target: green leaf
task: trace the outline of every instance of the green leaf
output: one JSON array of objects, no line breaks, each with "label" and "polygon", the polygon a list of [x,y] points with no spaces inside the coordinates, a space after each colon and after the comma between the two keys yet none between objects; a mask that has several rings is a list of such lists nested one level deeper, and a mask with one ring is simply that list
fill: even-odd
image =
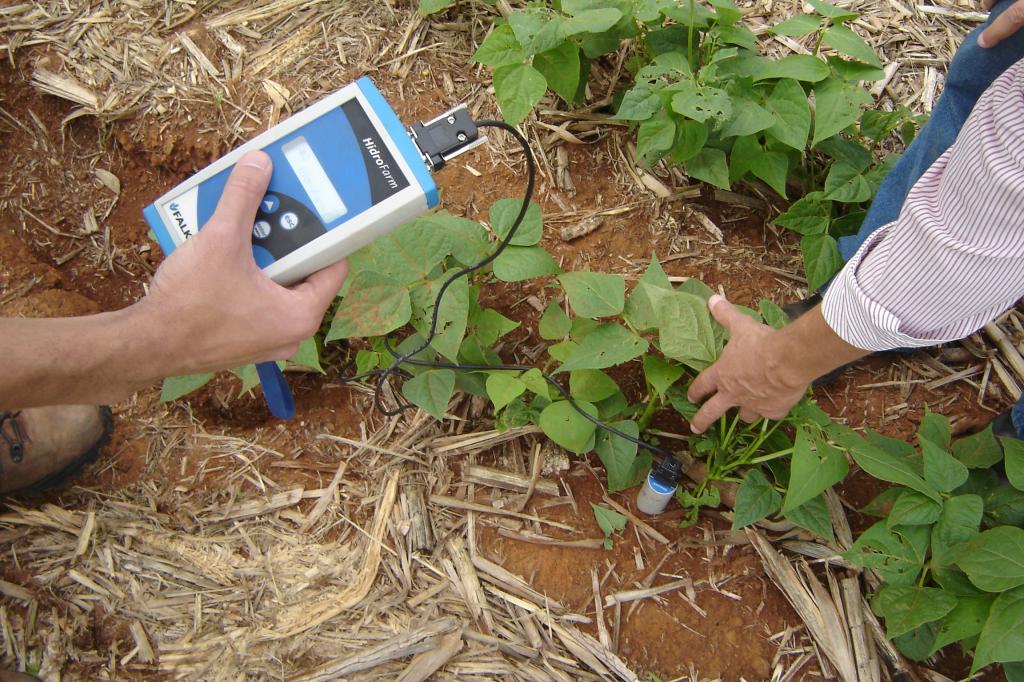
[{"label": "green leaf", "polygon": [[565,340],[563,341],[552,345],[548,348],[548,352],[551,357],[564,363],[576,350],[579,346],[579,344],[571,340]]},{"label": "green leaf", "polygon": [[970,597],[966,596],[958,596],[956,607],[945,616],[938,631],[935,641],[929,655],[948,645],[979,634],[989,616],[994,600],[991,596]]},{"label": "green leaf", "polygon": [[1005,468],[1007,479],[1016,489],[1024,491],[1024,441],[1014,438],[1002,438],[1001,441],[1004,453]]},{"label": "green leaf", "polygon": [[456,0],[419,0],[418,14],[421,16],[429,16],[433,14],[438,13],[454,5]]},{"label": "green leaf", "polygon": [[163,380],[161,389],[160,402],[167,402],[176,400],[198,389],[210,381],[216,375],[213,373],[202,373],[196,374],[167,377]]},{"label": "green leaf", "polygon": [[542,246],[521,247],[509,246],[496,258],[493,264],[493,271],[496,278],[501,281],[510,282],[516,282],[539,277],[558,274],[560,270],[558,265],[547,251]]},{"label": "green leaf", "polygon": [[[500,240],[504,240],[509,233],[515,220],[522,208],[522,200],[518,198],[506,198],[494,202],[489,209],[489,218],[492,229]],[[542,214],[540,206],[531,201],[523,218],[513,238],[509,243],[514,246],[532,246],[539,243],[543,234]]]},{"label": "green leaf", "polygon": [[957,565],[966,572],[972,582],[981,589],[990,592],[1002,592],[1024,585],[1024,529],[1011,526],[1000,526],[981,533],[965,544],[956,561]]},{"label": "green leaf", "polygon": [[676,121],[676,134],[672,148],[669,153],[671,160],[677,163],[682,163],[690,159],[702,150],[708,139],[708,129],[705,123],[688,119]]},{"label": "green leaf", "polygon": [[673,387],[668,392],[669,401],[673,408],[689,422],[695,415],[699,409],[699,406],[689,401],[686,396],[688,391],[680,387]]},{"label": "green leaf", "polygon": [[486,382],[486,389],[488,396],[493,403],[495,412],[506,406],[526,391],[526,385],[520,380],[505,372],[493,372],[488,375]]},{"label": "green leaf", "polygon": [[648,342],[617,323],[604,323],[584,338],[579,345],[555,372],[562,372],[581,369],[601,369],[625,363],[643,354],[648,348]]},{"label": "green leaf", "polygon": [[830,168],[825,184],[825,198],[831,200],[847,203],[860,203],[870,199],[873,192],[865,177],[856,168],[837,161]]},{"label": "green leaf", "polygon": [[785,518],[793,523],[814,533],[830,542],[834,542],[834,534],[831,517],[827,504],[822,494],[785,513]]},{"label": "green leaf", "polygon": [[722,138],[750,135],[763,131],[771,126],[774,119],[770,112],[761,106],[750,90],[745,90],[742,85],[738,85],[730,90],[730,96],[733,102],[731,114],[720,134]]},{"label": "green leaf", "polygon": [[905,108],[900,107],[891,111],[885,111],[873,109],[864,112],[860,121],[860,127],[861,133],[877,143],[899,128],[908,113]]},{"label": "green leaf", "polygon": [[649,293],[653,292],[652,301],[659,317],[659,342],[662,353],[667,357],[678,361],[698,371],[710,366],[717,357],[719,347],[717,342],[706,302],[698,296],[680,291],[666,291],[658,289],[648,288]]},{"label": "green leaf", "polygon": [[836,240],[827,234],[804,235],[801,240],[808,290],[815,291],[819,289],[831,279],[843,266],[843,260],[839,252]]},{"label": "green leaf", "polygon": [[643,367],[646,380],[663,400],[666,392],[686,371],[680,366],[673,364],[655,355],[643,355]]},{"label": "green leaf", "polygon": [[[638,445],[605,430],[601,429],[596,432],[595,450],[606,470],[608,482],[608,492],[614,492],[636,486],[642,473],[638,468],[638,460],[643,459],[637,457]],[[639,428],[634,420],[621,420],[609,425],[635,438],[639,438]],[[647,459],[640,463],[650,465]]]},{"label": "green leaf", "polygon": [[495,68],[493,79],[496,97],[505,121],[512,125],[520,123],[532,110],[546,92],[547,82],[544,76],[530,64],[509,64]]},{"label": "green leaf", "polygon": [[983,513],[983,502],[980,496],[973,494],[966,494],[949,498],[943,505],[937,522],[932,531],[932,563],[936,566],[943,566],[953,563],[959,550],[959,545],[970,540],[978,535]]},{"label": "green leaf", "polygon": [[378,352],[363,350],[358,350],[356,356],[356,372],[361,375],[371,371],[379,367],[384,357]]},{"label": "green leaf", "polygon": [[565,39],[560,30],[563,19],[551,11],[538,10],[513,12],[508,21],[518,42],[529,56],[544,52],[554,48],[563,43]]},{"label": "green leaf", "polygon": [[947,452],[923,436],[920,440],[923,455],[924,467],[924,477],[927,483],[941,492],[949,492],[961,486],[968,479],[968,471],[965,465],[957,460]]},{"label": "green leaf", "polygon": [[580,52],[575,43],[567,41],[555,48],[536,55],[533,60],[532,65],[546,80],[549,87],[561,97],[567,104],[572,104],[576,98],[580,83]]},{"label": "green leaf", "polygon": [[929,657],[939,628],[939,621],[932,621],[893,639],[893,642],[902,654],[913,661],[923,662]]},{"label": "green leaf", "polygon": [[686,162],[685,167],[687,174],[697,179],[724,189],[729,189],[729,175],[725,152],[718,149],[705,147],[692,158]]},{"label": "green leaf", "polygon": [[895,502],[887,520],[887,525],[891,528],[897,525],[922,525],[931,524],[938,519],[942,510],[942,504],[914,490],[904,489]]},{"label": "green leaf", "polygon": [[478,222],[449,214],[443,211],[422,217],[417,221],[436,231],[445,233],[450,236],[450,247],[452,255],[463,265],[475,264],[490,255],[491,247],[486,230]]},{"label": "green leaf", "polygon": [[790,206],[788,210],[775,218],[774,223],[802,235],[821,235],[827,231],[831,217],[831,201],[824,199],[823,192],[811,192]]},{"label": "green leaf", "polygon": [[557,302],[552,301],[548,305],[541,317],[538,326],[538,330],[541,337],[546,340],[557,340],[564,339],[570,332],[572,321]]},{"label": "green leaf", "polygon": [[924,624],[940,619],[953,610],[957,603],[955,596],[940,589],[924,587],[887,585],[881,589],[872,602],[873,609],[885,619],[887,637],[892,638],[910,631]]},{"label": "green leaf", "polygon": [[872,98],[866,91],[858,86],[832,78],[827,78],[814,86],[816,106],[816,117],[812,145],[816,145],[820,142],[844,130],[858,119],[863,106],[871,103]]},{"label": "green leaf", "polygon": [[625,296],[625,282],[621,275],[589,272],[569,272],[559,276],[559,280],[575,313],[580,316],[588,318],[596,318],[617,315],[623,311]]},{"label": "green leaf", "polygon": [[704,122],[710,119],[720,120],[728,118],[732,111],[730,96],[722,89],[711,87],[699,87],[694,81],[682,81],[673,85],[674,94],[671,101],[672,110],[681,115],[697,121]]},{"label": "green leaf", "polygon": [[741,25],[737,26],[718,26],[717,31],[718,35],[722,42],[726,44],[736,45],[747,50],[753,51],[757,51],[757,36],[747,27]]},{"label": "green leaf", "polygon": [[1003,451],[992,432],[991,425],[987,427],[979,432],[957,440],[952,445],[952,454],[967,467],[973,469],[986,469],[1003,459]]},{"label": "green leaf", "polygon": [[625,93],[614,118],[620,120],[626,120],[645,121],[662,108],[661,98],[648,87],[638,85]]},{"label": "green leaf", "polygon": [[840,25],[835,25],[826,30],[823,35],[823,43],[841,53],[859,61],[877,68],[881,68],[881,63],[875,51],[858,35],[848,27]]},{"label": "green leaf", "polygon": [[575,399],[584,400],[592,403],[596,403],[620,391],[619,387],[612,378],[602,371],[594,369],[583,369],[570,372],[570,393]]},{"label": "green leaf", "polygon": [[766,106],[772,117],[773,123],[768,129],[769,133],[785,145],[802,152],[806,147],[811,125],[811,116],[807,96],[799,82],[793,79],[785,78],[778,82],[766,102]]},{"label": "green leaf", "polygon": [[[440,303],[437,318],[436,332],[430,346],[450,361],[457,362],[459,350],[467,328],[469,308],[469,286],[467,278],[457,278],[449,285]],[[427,337],[434,308],[437,297],[444,283],[451,276],[446,273],[426,285],[414,289],[412,295],[414,313],[412,317],[412,324],[423,337]]]},{"label": "green leaf", "polygon": [[393,284],[407,285],[427,279],[430,274],[452,250],[452,238],[448,230],[438,230],[436,224],[429,220],[419,219],[404,225],[374,242],[372,246],[373,269],[391,279]]},{"label": "green leaf", "polygon": [[833,23],[837,23],[858,18],[859,14],[837,6],[825,0],[806,0],[819,14],[832,20]]},{"label": "green leaf", "polygon": [[347,293],[339,306],[325,340],[329,341],[341,338],[377,336],[386,334],[404,325],[410,320],[412,310],[408,290],[387,274],[366,270],[357,272],[352,278]]},{"label": "green leaf", "polygon": [[1011,662],[1024,660],[1024,588],[1018,588],[998,596],[992,606],[987,620],[983,628],[976,648],[971,670],[972,674],[982,667],[992,662]]},{"label": "green leaf", "polygon": [[793,37],[801,37],[809,34],[817,30],[821,25],[821,17],[814,15],[802,14],[798,14],[770,28],[771,33]]},{"label": "green leaf", "polygon": [[637,153],[648,165],[656,161],[672,148],[676,135],[676,123],[667,112],[662,111],[640,124],[637,136]]},{"label": "green leaf", "polygon": [[455,372],[449,369],[433,369],[424,372],[406,381],[402,387],[402,393],[408,400],[439,420],[444,418],[445,411],[454,391],[455,383]]},{"label": "green leaf", "polygon": [[320,363],[320,356],[318,347],[315,338],[309,338],[301,342],[297,351],[287,362],[292,365],[318,372],[322,374],[324,373]]},{"label": "green leaf", "polygon": [[560,28],[562,36],[567,37],[582,33],[604,33],[613,27],[624,17],[620,10],[613,8],[598,8],[581,12],[562,23]]},{"label": "green leaf", "polygon": [[529,390],[538,395],[551,399],[551,391],[550,386],[539,369],[533,368],[522,374],[519,378]]},{"label": "green leaf", "polygon": [[617,512],[598,505],[592,502],[591,506],[599,526],[605,535],[605,549],[612,549],[612,542],[611,538],[613,534],[621,531],[625,528],[627,521],[627,517]]},{"label": "green leaf", "polygon": [[896,499],[902,495],[905,489],[901,487],[893,487],[885,490],[880,493],[859,511],[865,514],[886,519],[894,506]]},{"label": "green leaf", "polygon": [[527,56],[516,38],[511,26],[507,24],[502,24],[494,29],[485,39],[472,57],[472,61],[495,67],[525,62]]},{"label": "green leaf", "polygon": [[623,316],[627,322],[640,332],[645,332],[657,328],[658,324],[657,313],[652,304],[650,288],[671,291],[673,287],[654,254],[646,271],[632,291],[625,303]]},{"label": "green leaf", "polygon": [[751,172],[770,186],[780,196],[786,199],[786,183],[789,173],[789,160],[786,154],[772,151],[766,151],[755,157],[750,166]]},{"label": "green leaf", "polygon": [[929,542],[928,526],[906,526],[888,530],[884,522],[878,522],[858,537],[851,549],[842,555],[853,563],[869,568],[874,568],[885,581],[894,585],[914,585],[925,561]]},{"label": "green leaf", "polygon": [[[593,446],[596,425],[578,413],[571,403],[565,400],[559,400],[546,407],[539,416],[538,424],[545,434],[554,442],[565,449],[577,454],[581,454],[590,450]],[[598,414],[596,407],[590,403],[583,401],[576,401],[576,405],[587,413],[596,418]]]},{"label": "green leaf", "polygon": [[991,525],[1006,524],[1024,527],[1024,493],[1007,484],[997,486],[992,489],[984,496],[985,506],[985,523]]},{"label": "green leaf", "polygon": [[735,512],[732,527],[733,531],[754,523],[778,511],[782,500],[781,496],[760,470],[751,468],[744,477],[743,481],[736,494]]},{"label": "green leaf", "polygon": [[941,448],[948,450],[950,446],[951,438],[951,427],[948,419],[943,415],[929,411],[926,406],[925,414],[919,426],[917,433],[918,441],[920,445],[922,439],[926,439]]},{"label": "green leaf", "polygon": [[807,428],[800,427],[797,431],[792,458],[790,480],[781,513],[786,514],[815,497],[834,484],[842,480],[848,472],[849,465],[842,451],[830,444],[819,435],[812,436]]},{"label": "green leaf", "polygon": [[472,321],[476,328],[476,334],[481,343],[489,346],[495,344],[500,338],[519,327],[520,323],[506,318],[495,310],[488,308],[480,310]]},{"label": "green leaf", "polygon": [[[248,364],[238,369],[235,373],[240,379],[242,383],[241,387],[239,391],[239,396],[246,394],[251,394],[251,391],[261,384],[255,364]],[[358,353],[357,355],[357,368],[358,366]]]},{"label": "green leaf", "polygon": [[848,81],[877,80],[881,80],[885,75],[884,69],[858,61],[850,60],[846,60],[836,56],[831,55],[826,58],[828,64],[841,79]]},{"label": "green leaf", "polygon": [[876,478],[906,486],[924,494],[937,502],[941,503],[942,499],[937,490],[916,473],[906,460],[897,457],[876,446],[865,443],[858,443],[850,446],[850,454],[861,468],[866,472]]},{"label": "green leaf", "polygon": [[785,312],[775,303],[768,299],[761,299],[759,302],[759,311],[765,323],[769,326],[775,329],[780,329],[791,322]]},{"label": "green leaf", "polygon": [[790,55],[777,60],[766,60],[758,63],[752,75],[755,81],[770,79],[781,79],[790,78],[799,81],[816,83],[828,78],[830,71],[828,65],[820,59],[811,55],[801,55]]}]

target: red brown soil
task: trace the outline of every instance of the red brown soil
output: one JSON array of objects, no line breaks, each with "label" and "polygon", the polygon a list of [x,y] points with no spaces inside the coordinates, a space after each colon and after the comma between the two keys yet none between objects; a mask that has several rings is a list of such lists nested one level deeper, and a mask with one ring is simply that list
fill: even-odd
[{"label": "red brown soil", "polygon": [[[27,84],[25,74],[5,66],[0,69],[0,105],[19,122],[31,122],[33,113],[45,129],[25,131],[0,118],[0,314],[29,316],[85,314],[124,307],[144,295],[143,285],[162,258],[141,217],[141,207],[225,150],[225,144],[193,126],[145,129],[137,140],[124,127],[77,119],[61,127],[70,105],[38,93]],[[155,490],[219,490],[233,469],[230,460],[202,472],[206,453],[189,451],[154,437],[153,423],[195,418],[211,431],[225,431],[288,454],[284,459],[264,458],[255,466],[279,485],[323,486],[337,467],[330,450],[317,436],[326,432],[356,437],[356,424],[371,419],[352,392],[329,375],[292,376],[300,418],[287,426],[270,419],[259,395],[237,397],[238,381],[226,375],[183,402],[160,406],[153,388],[116,407],[117,433],[105,456],[79,481],[82,486],[111,491],[142,481],[152,481]],[[692,579],[703,616],[674,592],[642,604],[630,618],[624,606],[619,651],[635,668],[671,678],[696,670],[702,676],[753,680],[770,678],[776,646],[766,638],[800,621],[766,576],[749,546],[710,551],[696,545],[721,522],[705,518],[698,527],[682,531],[669,516],[651,522],[679,548],[659,571]],[[761,296],[784,302],[797,295],[797,284],[763,265],[795,272],[793,239],[766,226],[765,215],[704,200],[699,204],[726,233],[725,245],[689,223],[675,204],[660,213],[653,202],[609,219],[594,233],[567,245],[549,228],[544,244],[569,268],[638,273],[653,251],[663,258],[677,251],[694,254],[665,263],[669,275],[698,277],[739,303],[753,306]],[[482,526],[478,544],[482,552],[573,609],[592,613],[591,570],[605,577],[601,594],[634,587],[659,561],[665,547],[637,539],[632,529],[616,539],[612,551],[542,547],[501,537],[493,527]],[[898,364],[872,359],[845,374],[833,387],[815,392],[823,408],[854,426],[870,425],[894,437],[910,437],[927,404],[958,396],[941,411],[954,417],[981,423],[992,413],[976,405],[976,391],[961,382],[932,393],[917,385],[906,395],[897,387],[862,389],[861,385],[889,381]],[[593,146],[569,148],[570,169],[578,189],[571,197],[542,180],[538,199],[547,214],[608,208],[637,199],[636,190],[617,187],[606,141]],[[484,220],[491,201],[518,194],[522,179],[505,165],[488,166],[482,155],[471,162],[484,176],[477,178],[458,162],[439,176],[445,208],[455,214]],[[588,469],[577,464],[569,477],[579,509],[547,508],[543,515],[570,523],[579,530],[572,539],[601,537],[587,503],[600,500],[601,486]],[[485,303],[524,323],[515,339],[528,339],[536,312],[523,302],[531,294],[545,301],[551,291],[534,282],[486,290]],[[95,168],[112,171],[121,181],[122,190],[98,234],[83,231],[83,216],[92,209],[98,216],[116,197],[96,179]],[[432,94],[393,100],[405,121],[433,116],[438,99]],[[102,656],[116,638],[124,641],[123,625],[98,612],[91,637]],[[877,483],[855,474],[840,489],[850,506],[859,508],[879,490]],[[399,86],[386,80],[378,83],[387,94]],[[947,672],[961,675],[964,663],[957,660]],[[619,502],[631,506],[631,494],[616,495]],[[643,555],[644,569],[637,568],[634,550]],[[39,220],[27,216],[18,206],[27,207]]]}]

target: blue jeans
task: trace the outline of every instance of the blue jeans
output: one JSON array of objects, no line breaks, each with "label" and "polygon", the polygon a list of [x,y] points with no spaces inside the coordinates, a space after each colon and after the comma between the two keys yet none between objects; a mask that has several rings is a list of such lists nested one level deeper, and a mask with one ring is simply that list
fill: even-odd
[{"label": "blue jeans", "polygon": [[[1024,28],[992,48],[981,48],[977,43],[977,36],[995,18],[1012,4],[1014,0],[1001,0],[992,10],[987,22],[967,36],[957,51],[949,67],[943,91],[928,121],[882,182],[857,234],[839,238],[839,250],[844,260],[849,260],[875,230],[896,220],[909,191],[934,161],[952,145],[975,104],[987,87],[1010,66],[1024,57]],[[1013,424],[1019,436],[1024,437],[1024,397],[1010,410]]]}]

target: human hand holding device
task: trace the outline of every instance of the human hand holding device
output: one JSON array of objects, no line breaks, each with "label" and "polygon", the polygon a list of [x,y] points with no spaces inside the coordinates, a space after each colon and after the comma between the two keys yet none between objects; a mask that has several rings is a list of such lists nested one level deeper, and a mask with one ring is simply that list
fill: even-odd
[{"label": "human hand holding device", "polygon": [[282,359],[292,356],[302,340],[313,335],[348,273],[344,259],[289,287],[277,285],[255,264],[251,243],[253,222],[271,174],[271,160],[260,151],[244,156],[231,175],[215,213],[199,233],[175,250],[158,269],[147,297],[122,310],[84,317],[36,319],[0,318],[0,357],[4,358],[4,371],[0,373],[0,410],[59,404],[95,404],[121,401],[135,391],[168,376],[232,368],[252,362]]}]

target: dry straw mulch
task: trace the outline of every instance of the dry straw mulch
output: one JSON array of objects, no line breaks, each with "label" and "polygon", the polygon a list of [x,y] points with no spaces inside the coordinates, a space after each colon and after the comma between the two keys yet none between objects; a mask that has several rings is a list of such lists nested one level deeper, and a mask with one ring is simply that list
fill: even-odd
[{"label": "dry straw mulch", "polygon": [[[592,638],[577,627],[594,619],[553,602],[475,551],[475,524],[494,511],[447,493],[454,477],[449,459],[502,445],[495,433],[424,442],[438,434],[422,416],[390,422],[368,437],[351,440],[324,435],[340,465],[323,489],[280,489],[263,481],[252,460],[276,454],[255,445],[165,420],[151,428],[171,453],[190,447],[232,457],[237,475],[221,495],[166,490],[153,482],[111,494],[77,489],[64,506],[14,507],[0,518],[0,542],[9,581],[0,581],[0,661],[39,664],[48,680],[69,669],[105,677],[166,675],[183,679],[425,679],[438,670],[440,679],[637,680],[604,637]],[[68,119],[91,115],[114,123],[140,138],[185,124],[229,147],[359,75],[369,74],[400,99],[413,72],[451,101],[468,101],[474,113],[495,113],[485,71],[467,65],[470,53],[487,32],[493,10],[473,4],[438,20],[422,20],[407,3],[280,0],[274,2],[129,0],[117,3],[52,0],[0,6],[0,48],[12,63],[29,66],[35,87],[76,104]],[[856,29],[885,56],[887,78],[872,89],[884,108],[900,102],[927,114],[941,90],[943,70],[963,33],[983,18],[974,5],[870,0],[851,4],[862,13]],[[811,649],[800,632],[779,633],[780,652],[796,652],[775,669],[775,679],[796,679],[813,659],[846,679],[876,679],[887,674],[874,653],[870,615],[845,581],[826,573],[827,590],[809,570],[794,569],[757,535],[749,538],[765,558],[770,573],[795,602],[817,644]],[[1019,397],[1024,365],[1015,344],[1024,334],[1019,314],[1012,313],[967,343],[970,365],[957,373],[938,359],[913,362],[914,382],[974,381],[981,401],[998,383],[1008,397]],[[550,99],[524,126],[541,153],[541,172],[564,188],[565,146],[598,138],[611,123],[591,110],[564,112]],[[462,491],[487,484],[515,492],[500,514],[538,524],[544,520],[524,511],[526,498],[564,493],[536,476],[468,468]],[[692,192],[684,176],[664,167],[641,169],[622,152],[622,177],[654,202]],[[740,2],[758,31],[800,10],[798,2]],[[589,104],[605,101],[621,78],[622,59],[595,70]],[[806,53],[808,44],[776,36],[770,50]],[[835,563],[834,548],[788,547]],[[106,624],[93,622],[96,612],[111,617],[109,641],[92,641]],[[601,598],[594,599],[600,630],[607,636]],[[627,597],[649,599],[663,584]]]}]

